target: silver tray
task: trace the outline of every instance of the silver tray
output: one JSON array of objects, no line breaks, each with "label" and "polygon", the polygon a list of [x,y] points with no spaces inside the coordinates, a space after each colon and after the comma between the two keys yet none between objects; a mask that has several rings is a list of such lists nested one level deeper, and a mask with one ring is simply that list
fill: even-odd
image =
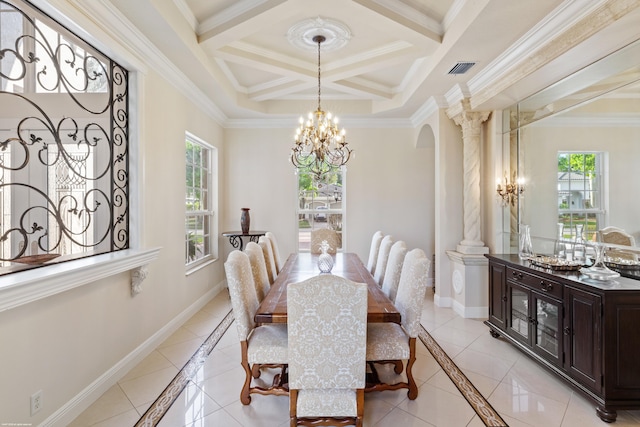
[{"label": "silver tray", "polygon": [[556,257],[537,255],[529,258],[529,262],[533,265],[547,269],[563,271],[576,271],[582,268],[583,264],[579,262],[571,261],[567,261]]},{"label": "silver tray", "polygon": [[581,273],[592,279],[596,280],[603,281],[611,280],[615,278],[620,277],[620,273],[607,269],[609,268],[593,267],[588,268],[584,268],[580,269],[580,273]]}]

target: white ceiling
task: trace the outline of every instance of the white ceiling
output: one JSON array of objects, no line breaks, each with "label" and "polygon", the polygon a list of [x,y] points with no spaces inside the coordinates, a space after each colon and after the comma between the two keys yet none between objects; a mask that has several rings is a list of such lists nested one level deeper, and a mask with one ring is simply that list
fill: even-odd
[{"label": "white ceiling", "polygon": [[[547,31],[546,38],[550,38],[566,29],[576,6],[573,0],[320,0],[110,0],[124,16],[221,110],[225,118],[232,121],[280,116],[283,120],[315,108],[317,100],[317,47],[301,48],[290,43],[286,34],[295,25],[309,19],[333,20],[345,25],[350,32],[350,39],[342,48],[321,52],[323,109],[353,120],[364,118],[399,120],[414,118],[429,99],[444,108],[452,99],[473,96],[473,91],[499,78],[504,71],[504,56],[508,53],[524,62],[537,34]],[[512,97],[524,96],[548,83],[543,80],[581,65],[577,62],[570,64],[556,64],[555,71],[528,82],[499,101],[503,104],[515,101]],[[459,60],[477,63],[466,74],[454,76],[446,74]],[[600,5],[603,0],[584,0],[581,12]],[[563,14],[566,22],[559,24],[553,18]]]}]

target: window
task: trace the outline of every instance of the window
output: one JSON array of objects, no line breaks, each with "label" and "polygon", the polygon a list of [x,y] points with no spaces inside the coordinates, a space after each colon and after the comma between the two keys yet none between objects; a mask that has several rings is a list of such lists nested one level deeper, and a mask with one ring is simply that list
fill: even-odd
[{"label": "window", "polygon": [[215,164],[215,148],[194,136],[187,133],[185,155],[186,167],[186,193],[185,206],[186,210],[185,223],[185,262],[188,267],[195,267],[214,257],[213,250],[213,218],[214,198],[212,182]]},{"label": "window", "polygon": [[564,238],[575,238],[575,225],[583,224],[584,238],[591,241],[603,220],[604,210],[602,205],[603,165],[603,154],[596,152],[558,152],[558,159],[557,186],[558,192],[558,222],[564,226]]},{"label": "window", "polygon": [[319,181],[314,180],[312,175],[306,169],[298,169],[297,173],[298,185],[298,232],[299,240],[298,247],[300,251],[310,251],[311,231],[320,228],[334,229],[342,240],[344,195],[343,189],[344,171],[340,169],[329,172]]},{"label": "window", "polygon": [[0,122],[0,275],[37,266],[44,260],[59,262],[129,248],[129,133],[128,72],[114,61],[26,2],[0,0],[0,104],[4,107]]}]

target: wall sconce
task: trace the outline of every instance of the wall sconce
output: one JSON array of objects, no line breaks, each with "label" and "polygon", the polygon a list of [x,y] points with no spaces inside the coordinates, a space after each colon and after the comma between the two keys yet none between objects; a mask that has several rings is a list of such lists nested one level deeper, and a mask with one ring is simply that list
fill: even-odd
[{"label": "wall sconce", "polygon": [[523,178],[516,178],[516,172],[514,171],[510,182],[507,174],[505,170],[504,183],[501,183],[499,179],[497,182],[497,193],[501,198],[504,206],[509,205],[514,206],[517,200],[519,195],[523,194],[525,187]]}]

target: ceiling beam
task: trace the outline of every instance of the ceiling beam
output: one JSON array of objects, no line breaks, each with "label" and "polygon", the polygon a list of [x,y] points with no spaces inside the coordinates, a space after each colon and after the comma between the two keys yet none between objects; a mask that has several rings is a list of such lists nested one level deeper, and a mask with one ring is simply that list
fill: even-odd
[{"label": "ceiling beam", "polygon": [[257,6],[255,0],[245,0],[237,2],[232,6],[222,12],[207,19],[199,26],[197,35],[199,43],[207,42],[214,48],[218,48],[235,40],[241,39],[255,32],[257,28],[261,28],[295,13],[295,7],[287,7],[288,0],[258,0]]}]

